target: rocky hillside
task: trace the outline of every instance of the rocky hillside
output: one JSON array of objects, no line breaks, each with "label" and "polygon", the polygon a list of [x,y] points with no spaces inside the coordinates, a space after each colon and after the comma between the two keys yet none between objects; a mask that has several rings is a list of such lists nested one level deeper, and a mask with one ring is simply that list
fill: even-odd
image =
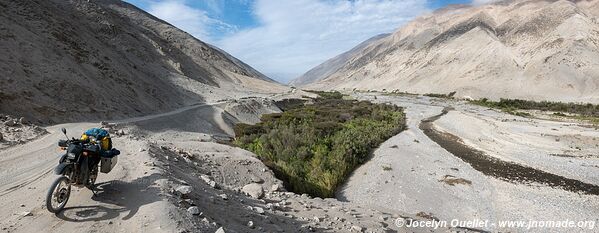
[{"label": "rocky hillside", "polygon": [[[522,1],[503,1],[488,5],[474,7],[459,5],[442,9],[416,19],[389,36],[366,45],[360,45],[350,58],[345,58],[345,63],[332,74],[324,72],[309,80],[322,80],[304,86],[311,89],[326,89],[332,86],[336,89],[395,90],[419,93],[446,93],[457,91],[457,96],[486,97],[495,99],[503,97],[581,102],[599,102],[599,25],[597,21],[599,14],[599,0],[573,1],[526,0]],[[326,63],[335,62],[336,58]]]},{"label": "rocky hillside", "polygon": [[281,90],[282,87],[252,68],[221,50],[209,45],[129,4],[118,0],[0,0],[0,91],[0,113],[22,116],[39,123],[50,123],[79,120],[114,118],[146,114],[169,110],[187,104],[212,101],[235,93],[268,90]]},{"label": "rocky hillside", "polygon": [[[333,74],[341,68],[347,63],[351,61],[354,57],[359,56],[367,51],[371,51],[378,48],[381,48],[379,41],[389,36],[391,34],[380,34],[365,41],[360,44],[352,49],[329,60],[313,68],[301,76],[291,81],[289,84],[293,86],[302,86],[311,83],[319,81]],[[379,45],[377,46],[370,46],[372,45]]]}]

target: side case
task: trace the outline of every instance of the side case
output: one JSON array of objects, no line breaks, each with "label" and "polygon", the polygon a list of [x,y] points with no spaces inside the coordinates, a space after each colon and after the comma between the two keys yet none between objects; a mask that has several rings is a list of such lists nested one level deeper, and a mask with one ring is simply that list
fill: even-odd
[{"label": "side case", "polygon": [[115,166],[116,165],[118,160],[118,156],[114,156],[111,158],[107,158],[103,157],[101,158],[101,162],[100,171],[103,173],[109,173]]}]

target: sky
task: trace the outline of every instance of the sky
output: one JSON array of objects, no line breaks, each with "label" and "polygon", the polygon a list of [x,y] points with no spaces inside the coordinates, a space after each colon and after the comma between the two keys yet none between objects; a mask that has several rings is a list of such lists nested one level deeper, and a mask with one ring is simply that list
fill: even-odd
[{"label": "sky", "polygon": [[493,0],[124,0],[208,43],[217,46],[266,75],[282,83],[286,83],[292,79],[298,77],[310,69],[327,60],[350,49],[368,39],[379,34],[392,32],[419,15],[450,4],[483,4]]}]

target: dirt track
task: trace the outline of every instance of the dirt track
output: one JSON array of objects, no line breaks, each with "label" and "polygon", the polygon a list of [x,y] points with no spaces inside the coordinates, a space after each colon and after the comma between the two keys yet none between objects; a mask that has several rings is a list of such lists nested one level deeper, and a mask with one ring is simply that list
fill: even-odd
[{"label": "dirt track", "polygon": [[[142,231],[151,232],[175,231],[176,226],[167,215],[174,214],[167,203],[159,195],[160,191],[158,183],[164,178],[153,167],[143,165],[153,160],[145,151],[140,152],[139,148],[147,148],[146,143],[127,136],[113,138],[114,146],[122,151],[116,169],[108,174],[100,174],[97,181],[100,189],[98,196],[93,197],[90,190],[74,188],[66,210],[55,216],[44,209],[43,205],[49,184],[57,177],[52,173],[61,153],[56,145],[57,141],[65,137],[59,129],[65,127],[69,135],[76,137],[86,128],[99,127],[99,123],[70,123],[47,127],[50,133],[37,140],[18,146],[0,152],[0,205],[2,209],[0,216],[2,230],[10,232],[45,232],[52,231],[71,232],[80,231],[89,232],[99,229],[103,232],[116,232],[120,230],[128,232]],[[187,110],[208,107],[214,104],[200,104],[170,112],[156,115],[119,121],[125,123],[158,118],[180,113]]]}]

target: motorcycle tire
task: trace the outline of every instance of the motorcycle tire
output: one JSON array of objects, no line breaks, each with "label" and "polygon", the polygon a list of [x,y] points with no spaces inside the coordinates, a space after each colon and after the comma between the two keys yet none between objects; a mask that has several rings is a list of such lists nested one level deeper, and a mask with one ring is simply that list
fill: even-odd
[{"label": "motorcycle tire", "polygon": [[[46,198],[46,206],[48,211],[52,213],[58,213],[63,210],[70,196],[71,191],[71,187],[69,178],[65,176],[60,176],[53,182],[48,191]],[[56,207],[53,205],[53,201],[55,201],[59,204]],[[59,187],[63,182],[66,187]]]}]

